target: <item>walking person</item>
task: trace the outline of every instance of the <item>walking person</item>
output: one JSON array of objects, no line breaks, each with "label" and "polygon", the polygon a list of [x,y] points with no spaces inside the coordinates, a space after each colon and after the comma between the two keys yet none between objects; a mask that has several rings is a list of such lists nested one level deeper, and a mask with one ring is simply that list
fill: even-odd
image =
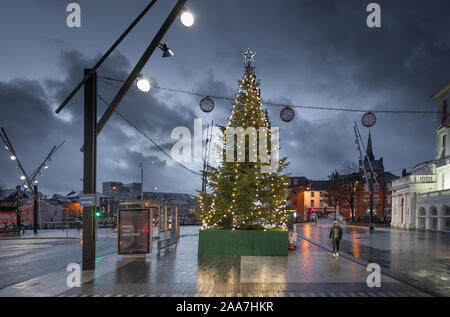
[{"label": "walking person", "polygon": [[339,245],[342,238],[342,229],[339,224],[338,221],[334,221],[334,222],[330,230],[329,237],[331,239],[333,248],[333,256],[337,258],[339,257]]}]

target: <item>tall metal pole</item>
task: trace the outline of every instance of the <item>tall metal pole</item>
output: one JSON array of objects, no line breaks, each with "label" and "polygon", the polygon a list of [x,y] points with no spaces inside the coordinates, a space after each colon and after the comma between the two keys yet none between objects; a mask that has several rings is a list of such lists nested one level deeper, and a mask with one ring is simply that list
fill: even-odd
[{"label": "tall metal pole", "polygon": [[178,0],[178,1],[173,9],[146,50],[118,92],[115,96],[110,105],[100,119],[97,126],[97,135],[99,134],[125,95],[136,79],[138,75],[146,64],[149,59],[162,40],[163,37],[176,18],[183,8],[187,0]]},{"label": "tall metal pole", "polygon": [[369,228],[371,232],[374,230],[373,223],[373,192],[374,178],[374,174],[372,169],[370,173],[369,186],[369,207],[370,213],[369,222]]},{"label": "tall metal pole", "polygon": [[18,186],[20,185],[16,186],[17,194],[16,200],[17,210],[17,225],[20,230],[21,228],[21,220],[20,205],[21,187],[22,186]]},{"label": "tall metal pole", "polygon": [[39,209],[38,190],[38,186],[36,185],[34,185],[34,197],[33,216],[33,228],[34,234],[37,234],[38,230],[37,225],[38,227],[38,217]]},{"label": "tall metal pole", "polygon": [[141,187],[140,196],[141,200],[144,200],[143,187],[143,163],[140,164],[141,170]]},{"label": "tall metal pole", "polygon": [[58,108],[55,112],[58,114],[71,99],[82,86],[90,79],[93,74],[93,72],[97,70],[107,58],[129,33],[138,23],[151,8],[155,4],[157,0],[154,0],[150,3],[149,3],[139,15],[122,34],[118,39],[93,67],[91,72],[85,75],[83,79],[69,95]]},{"label": "tall metal pole", "polygon": [[[84,154],[83,177],[83,194],[96,194],[96,144],[97,98],[97,73],[91,69],[84,69],[84,75],[86,76],[92,72],[94,72],[92,76],[86,81],[84,88]],[[88,270],[95,269],[95,224],[94,220],[95,206],[83,207],[83,239],[82,262],[82,270]]]}]

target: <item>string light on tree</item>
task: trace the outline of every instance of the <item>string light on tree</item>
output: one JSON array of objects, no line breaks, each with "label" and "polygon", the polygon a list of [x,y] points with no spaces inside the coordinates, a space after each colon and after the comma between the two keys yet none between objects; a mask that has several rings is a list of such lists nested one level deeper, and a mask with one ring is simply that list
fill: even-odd
[{"label": "string light on tree", "polygon": [[[269,174],[261,172],[261,167],[269,164],[262,162],[260,158],[254,161],[249,159],[255,154],[254,150],[261,141],[259,133],[251,133],[243,145],[234,140],[234,161],[226,162],[225,149],[231,144],[226,144],[226,134],[229,129],[241,127],[245,130],[253,127],[258,130],[262,128],[266,129],[268,133],[265,143],[270,150],[271,146],[271,131],[267,113],[262,108],[259,88],[259,83],[256,79],[253,65],[255,53],[248,49],[243,54],[244,58],[245,72],[243,78],[239,83],[238,92],[232,105],[232,109],[228,118],[226,127],[221,127],[223,134],[222,140],[224,152],[219,154],[223,156],[221,165],[216,168],[211,167],[207,174],[207,184],[212,189],[212,193],[201,192],[196,198],[199,204],[197,215],[202,222],[202,229],[210,227],[222,229],[243,230],[253,228],[267,229],[276,228],[287,229],[287,212],[284,203],[288,194],[288,177],[282,174],[283,169],[287,166],[286,158],[281,159],[276,170]],[[237,157],[244,157],[243,161],[237,161]]]}]

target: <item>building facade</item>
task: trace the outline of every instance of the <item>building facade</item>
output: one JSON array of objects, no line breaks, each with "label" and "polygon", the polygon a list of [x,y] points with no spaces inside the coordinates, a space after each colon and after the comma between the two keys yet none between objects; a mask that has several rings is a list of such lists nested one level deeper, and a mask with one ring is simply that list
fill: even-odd
[{"label": "building facade", "polygon": [[393,194],[393,210],[391,226],[405,229],[416,228],[429,230],[450,231],[450,145],[449,134],[450,112],[448,108],[448,102],[450,94],[450,81],[433,95],[432,99],[436,100],[438,104],[438,115],[435,133],[435,151],[433,160],[419,164],[412,169],[410,173],[404,173],[401,178],[393,182],[392,188]]},{"label": "building facade", "polygon": [[[373,169],[376,180],[373,186],[373,214],[378,217],[381,221],[388,221],[392,206],[392,195],[391,188],[393,180],[399,177],[387,171],[385,171],[383,157],[376,159],[374,154],[371,134],[369,133],[366,150],[366,155],[363,161],[359,160],[359,171],[354,174],[348,175],[343,175],[344,181],[355,180],[354,185],[354,200],[353,204],[355,215],[355,221],[361,221],[365,219],[364,215],[369,214],[370,210],[370,195],[369,186],[364,176],[364,167],[367,172]],[[351,205],[348,198],[339,208],[339,214],[348,220],[352,219],[351,209]]]},{"label": "building facade", "polygon": [[[113,212],[113,214],[117,214],[117,210],[119,207],[118,201],[135,200],[140,199],[141,191],[141,184],[139,183],[124,184],[120,182],[103,182],[103,195],[110,200],[109,205]],[[159,202],[171,204],[178,206],[178,212],[179,216],[187,216],[192,214],[195,209],[196,203],[190,194],[178,193],[152,192],[143,192],[144,199]]]},{"label": "building facade", "polygon": [[141,183],[124,184],[120,182],[103,182],[102,187],[102,191],[104,195],[112,197],[126,200],[130,200],[141,199],[140,194],[141,196]]},{"label": "building facade", "polygon": [[307,221],[312,214],[315,213],[321,216],[334,212],[334,208],[327,205],[326,200],[326,196],[329,181],[318,180],[318,181],[308,179],[304,177],[290,177],[290,194],[289,198],[290,204],[289,208],[291,211],[295,211],[295,218],[299,221]]}]

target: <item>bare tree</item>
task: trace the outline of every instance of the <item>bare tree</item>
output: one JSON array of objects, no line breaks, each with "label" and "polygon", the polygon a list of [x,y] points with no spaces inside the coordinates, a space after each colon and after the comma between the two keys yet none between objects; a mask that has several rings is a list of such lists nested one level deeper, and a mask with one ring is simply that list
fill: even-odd
[{"label": "bare tree", "polygon": [[346,161],[342,166],[341,170],[343,174],[343,190],[346,201],[350,204],[352,221],[355,222],[355,209],[354,207],[356,194],[359,186],[360,186],[359,173],[359,168],[357,164],[351,161]]},{"label": "bare tree", "polygon": [[345,196],[343,188],[343,178],[336,169],[329,177],[329,181],[328,190],[326,195],[325,198],[328,205],[335,208],[335,220],[336,218],[336,210],[338,206],[342,205],[345,201]]}]

